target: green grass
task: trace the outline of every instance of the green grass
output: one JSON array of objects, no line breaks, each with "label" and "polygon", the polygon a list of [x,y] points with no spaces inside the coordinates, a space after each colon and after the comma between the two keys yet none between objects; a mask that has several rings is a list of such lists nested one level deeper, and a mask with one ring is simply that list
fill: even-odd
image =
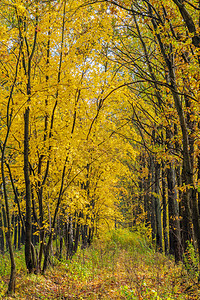
[{"label": "green grass", "polygon": [[[0,277],[9,275],[10,273],[10,256],[8,251],[7,251],[2,255],[0,255]],[[24,247],[20,250],[15,250],[14,254],[15,258],[15,260],[17,272],[19,272],[22,270],[26,270],[26,268],[24,256]]]},{"label": "green grass", "polygon": [[[183,264],[176,265],[173,260],[170,260],[162,254],[156,252],[141,234],[137,232],[131,232],[125,229],[117,229],[109,232],[99,239],[95,240],[91,247],[84,250],[79,249],[71,260],[64,260],[59,261],[55,256],[53,259],[53,264],[48,270],[45,276],[32,274],[28,276],[25,271],[24,256],[23,252],[16,252],[17,274],[16,299],[103,299],[107,300],[112,299],[131,299],[146,300],[199,299],[200,297],[197,281],[195,274],[188,274]],[[0,283],[1,297],[6,289],[5,281],[7,283],[9,276],[9,271],[7,268],[9,264],[9,258],[5,256],[0,258],[3,263],[1,267]]]}]

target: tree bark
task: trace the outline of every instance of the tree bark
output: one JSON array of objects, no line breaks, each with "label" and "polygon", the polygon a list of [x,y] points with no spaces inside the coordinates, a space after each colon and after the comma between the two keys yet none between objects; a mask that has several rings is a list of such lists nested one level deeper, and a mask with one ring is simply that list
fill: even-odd
[{"label": "tree bark", "polygon": [[30,180],[29,161],[29,110],[30,112],[29,107],[25,109],[24,120],[24,175],[25,181],[26,197],[25,195],[26,201],[26,211],[25,232],[25,256],[26,266],[29,273],[31,273],[34,271],[35,267],[33,263],[31,248],[32,227],[32,219],[31,192]]},{"label": "tree bark", "polygon": [[156,243],[158,251],[162,252],[163,251],[162,240],[162,228],[161,211],[160,194],[160,170],[161,172],[160,164],[157,162],[155,162],[155,206],[156,224]]},{"label": "tree bark", "polygon": [[168,217],[167,202],[167,198],[166,189],[167,185],[166,178],[166,172],[164,170],[164,164],[162,161],[162,195],[163,213],[163,224],[164,242],[164,246],[165,254],[168,254],[169,250],[169,235],[167,223],[168,223]]},{"label": "tree bark", "polygon": [[2,215],[2,208],[0,205],[0,250],[1,254],[4,254],[4,232],[3,228],[4,230]]},{"label": "tree bark", "polygon": [[152,240],[155,241],[156,237],[156,224],[155,207],[155,197],[153,196],[154,194],[154,187],[155,179],[154,164],[153,159],[151,156],[150,163],[150,169],[151,179],[150,183],[151,189],[151,220],[152,236]]},{"label": "tree bark", "polygon": [[180,222],[179,215],[179,211],[178,194],[176,186],[175,169],[172,163],[169,163],[169,166],[167,170],[168,191],[168,199],[169,219],[169,232],[170,244],[169,253],[174,255],[175,257],[175,261],[177,262],[182,260],[182,254],[181,237]]},{"label": "tree bark", "polygon": [[1,173],[3,185],[3,191],[5,204],[6,218],[6,223],[7,227],[6,234],[6,238],[8,245],[10,257],[11,265],[11,270],[10,279],[9,281],[7,293],[10,294],[11,294],[16,291],[15,290],[16,272],[16,267],[15,262],[14,255],[11,238],[11,228],[10,211],[9,207],[7,191],[6,186],[6,182],[4,170],[4,164],[5,148],[6,142],[5,142],[2,149],[1,164]]}]

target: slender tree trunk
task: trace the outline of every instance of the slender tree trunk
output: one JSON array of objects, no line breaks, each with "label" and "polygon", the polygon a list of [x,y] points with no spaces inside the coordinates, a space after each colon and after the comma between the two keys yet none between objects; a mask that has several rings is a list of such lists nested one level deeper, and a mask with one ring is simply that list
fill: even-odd
[{"label": "slender tree trunk", "polygon": [[74,242],[73,253],[76,253],[78,248],[79,239],[80,233],[80,215],[78,215],[76,225],[75,229],[76,228],[74,236]]},{"label": "slender tree trunk", "polygon": [[18,216],[18,250],[22,249],[21,248],[21,226],[20,219]]},{"label": "slender tree trunk", "polygon": [[17,246],[17,237],[18,229],[17,231],[18,227],[18,217],[16,216],[14,216],[14,247],[16,250]]},{"label": "slender tree trunk", "polygon": [[156,242],[158,250],[161,252],[163,251],[162,240],[162,228],[161,211],[160,194],[160,170],[161,172],[160,164],[156,162],[155,165],[155,205],[156,223]]},{"label": "slender tree trunk", "polygon": [[0,251],[3,255],[4,253],[4,229],[3,222],[2,213],[2,209],[0,206]]},{"label": "slender tree trunk", "polygon": [[[199,183],[200,181],[200,149],[197,150],[199,151],[198,158],[198,162],[197,167],[198,171],[197,178]],[[200,213],[200,185],[198,188],[198,205],[199,215]]]},{"label": "slender tree trunk", "polygon": [[182,256],[181,235],[180,224],[179,211],[178,194],[176,186],[175,171],[174,167],[172,163],[170,163],[168,168],[167,171],[168,191],[168,197],[169,217],[169,228],[170,246],[169,253],[174,255],[175,257],[175,261],[177,262],[182,260]]},{"label": "slender tree trunk", "polygon": [[16,272],[16,267],[15,262],[14,255],[11,238],[11,227],[10,212],[9,208],[8,197],[6,187],[6,183],[4,169],[4,154],[5,148],[4,146],[2,150],[1,163],[1,171],[3,186],[3,191],[5,203],[6,211],[6,238],[8,245],[10,257],[11,265],[11,271],[10,278],[8,286],[8,290],[7,293],[10,294],[11,294],[16,291],[15,290]]},{"label": "slender tree trunk", "polygon": [[89,226],[85,224],[81,226],[81,230],[82,242],[81,248],[83,249],[87,248],[88,243],[87,242],[88,227]]},{"label": "slender tree trunk", "polygon": [[155,207],[155,203],[154,190],[155,178],[154,163],[153,159],[151,156],[150,163],[150,168],[151,180],[149,184],[150,184],[151,188],[151,220],[152,236],[152,240],[155,241],[156,237],[156,224]]},{"label": "slender tree trunk", "polygon": [[166,172],[164,170],[164,164],[162,161],[162,194],[163,212],[163,226],[164,240],[164,244],[165,254],[168,254],[169,250],[169,236],[167,222],[168,224],[168,217],[167,200],[166,189],[167,185],[166,180]]},{"label": "slender tree trunk", "polygon": [[35,267],[33,263],[31,248],[32,227],[32,215],[31,210],[32,212],[31,201],[31,190],[30,181],[29,160],[29,107],[27,107],[24,116],[24,175],[25,179],[26,197],[26,214],[25,229],[26,227],[25,236],[25,256],[26,266],[29,273],[33,272]]},{"label": "slender tree trunk", "polygon": [[59,239],[59,246],[60,244],[59,251],[59,257],[60,261],[62,259],[63,245],[64,230],[63,225],[64,227],[63,223],[62,218],[61,216],[57,217],[59,218],[59,235],[58,233]]},{"label": "slender tree trunk", "polygon": [[[191,212],[191,207],[187,205],[190,205],[188,198],[188,192],[187,194],[185,190],[182,194],[182,196],[180,206],[180,215],[182,218],[181,222],[182,240],[183,251],[185,252],[188,245],[188,243],[187,242],[192,240],[193,233],[191,232],[193,231],[192,224],[192,220],[190,210]],[[185,185],[186,185],[186,178],[184,166],[183,165],[182,172],[182,184]]]},{"label": "slender tree trunk", "polygon": [[90,246],[93,240],[94,227],[92,226],[93,227],[89,227],[88,240],[88,245]]},{"label": "slender tree trunk", "polygon": [[[150,195],[149,190],[149,189],[151,182],[151,175],[149,170],[148,175],[148,177],[145,181],[145,201],[147,204],[147,223],[148,225],[151,224],[151,199],[149,193]],[[150,167],[150,158],[148,161],[149,169]]]},{"label": "slender tree trunk", "polygon": [[21,244],[24,245],[25,243],[25,230],[24,226],[21,226]]},{"label": "slender tree trunk", "polygon": [[73,230],[72,219],[71,215],[68,219],[68,221],[66,225],[67,245],[66,244],[67,255],[67,259],[70,259],[72,257],[74,249],[73,242]]}]

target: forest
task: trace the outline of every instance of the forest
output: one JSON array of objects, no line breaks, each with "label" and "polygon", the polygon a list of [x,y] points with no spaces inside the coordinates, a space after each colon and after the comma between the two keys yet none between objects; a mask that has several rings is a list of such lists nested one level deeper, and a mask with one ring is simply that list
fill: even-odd
[{"label": "forest", "polygon": [[[1,168],[0,177],[0,299],[10,299],[15,296],[20,299],[200,299],[200,85],[200,0],[0,0],[0,157]],[[53,274],[55,278],[51,282],[65,282],[66,286],[57,287],[48,296],[45,291]],[[21,282],[28,282],[35,286],[40,284],[41,290],[33,295],[30,287],[27,295]],[[91,293],[78,286],[78,281],[90,284]],[[107,271],[110,280],[104,279]]]}]

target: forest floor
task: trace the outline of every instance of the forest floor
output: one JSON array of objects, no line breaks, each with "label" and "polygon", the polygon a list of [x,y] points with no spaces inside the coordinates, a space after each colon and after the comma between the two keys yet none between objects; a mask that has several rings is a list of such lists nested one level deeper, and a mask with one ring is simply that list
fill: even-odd
[{"label": "forest floor", "polygon": [[[143,238],[134,233],[124,232],[113,232],[106,240],[97,240],[90,248],[83,250],[79,250],[77,254],[70,261],[54,259],[54,263],[44,276],[31,274],[27,275],[22,263],[20,254],[18,252],[18,270],[15,296],[9,297],[4,296],[9,277],[3,270],[8,268],[5,257],[0,259],[0,299],[60,299],[129,299],[152,299],[159,300],[164,299],[168,300],[175,299],[200,299],[200,286],[198,286],[195,270],[190,268],[189,273],[182,264],[175,264],[173,260],[166,257],[150,248]],[[188,259],[195,259],[191,251]]]}]

